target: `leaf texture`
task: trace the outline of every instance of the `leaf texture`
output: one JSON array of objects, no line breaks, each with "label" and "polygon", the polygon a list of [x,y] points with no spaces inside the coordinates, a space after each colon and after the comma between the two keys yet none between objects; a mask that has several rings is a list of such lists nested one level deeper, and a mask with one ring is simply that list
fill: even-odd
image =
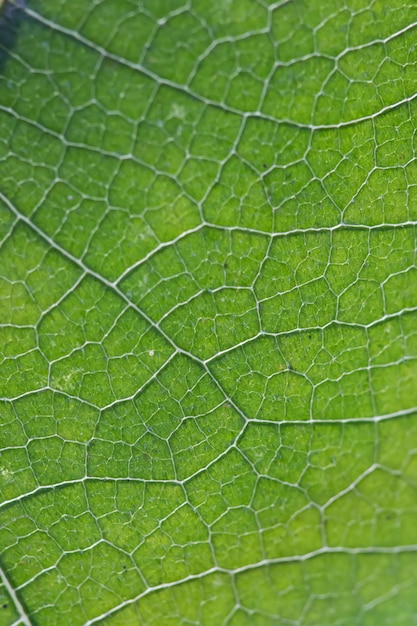
[{"label": "leaf texture", "polygon": [[80,625],[395,626],[416,624],[417,478],[417,318],[416,5],[398,0],[292,1],[246,0],[97,0],[93,2],[34,0],[18,11],[19,20],[3,25],[0,85],[0,476],[1,625]]}]

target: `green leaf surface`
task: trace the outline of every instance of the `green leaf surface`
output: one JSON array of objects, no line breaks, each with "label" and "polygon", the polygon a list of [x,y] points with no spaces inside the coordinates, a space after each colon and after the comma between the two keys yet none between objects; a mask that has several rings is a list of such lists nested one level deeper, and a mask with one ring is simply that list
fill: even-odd
[{"label": "green leaf surface", "polygon": [[397,0],[287,0],[98,0],[94,2],[34,0],[18,14],[18,36],[11,37],[13,7],[1,21],[0,128],[0,625],[64,626],[68,625],[395,626],[417,624],[417,263],[416,59],[417,5]]}]

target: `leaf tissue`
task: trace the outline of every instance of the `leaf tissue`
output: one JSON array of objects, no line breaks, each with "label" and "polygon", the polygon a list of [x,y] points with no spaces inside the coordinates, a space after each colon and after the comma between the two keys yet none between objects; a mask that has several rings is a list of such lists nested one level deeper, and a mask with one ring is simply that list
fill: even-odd
[{"label": "leaf tissue", "polygon": [[138,626],[407,626],[417,623],[417,272],[416,255],[417,193],[417,6],[402,0],[97,0],[93,1],[33,0],[12,10],[18,18],[0,24],[0,623],[5,626]]}]

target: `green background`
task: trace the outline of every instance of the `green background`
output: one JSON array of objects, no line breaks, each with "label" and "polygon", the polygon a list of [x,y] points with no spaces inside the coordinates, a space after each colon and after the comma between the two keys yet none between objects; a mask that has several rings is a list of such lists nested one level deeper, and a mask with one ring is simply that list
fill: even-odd
[{"label": "green background", "polygon": [[19,35],[0,74],[0,577],[0,625],[105,625],[397,626],[417,624],[417,245],[416,87],[417,7],[404,1],[132,0],[32,0],[21,19]]}]

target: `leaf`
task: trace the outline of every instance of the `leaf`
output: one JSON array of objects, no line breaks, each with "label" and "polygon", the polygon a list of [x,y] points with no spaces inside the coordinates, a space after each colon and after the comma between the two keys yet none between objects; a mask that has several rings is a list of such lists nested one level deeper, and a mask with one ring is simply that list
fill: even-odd
[{"label": "leaf", "polygon": [[1,624],[67,624],[338,625],[411,624],[416,613],[417,443],[416,119],[415,79],[416,9],[412,3],[360,0],[321,2],[106,0],[88,3],[35,0],[4,30],[7,45],[0,85],[0,414],[2,450],[0,461]]}]

